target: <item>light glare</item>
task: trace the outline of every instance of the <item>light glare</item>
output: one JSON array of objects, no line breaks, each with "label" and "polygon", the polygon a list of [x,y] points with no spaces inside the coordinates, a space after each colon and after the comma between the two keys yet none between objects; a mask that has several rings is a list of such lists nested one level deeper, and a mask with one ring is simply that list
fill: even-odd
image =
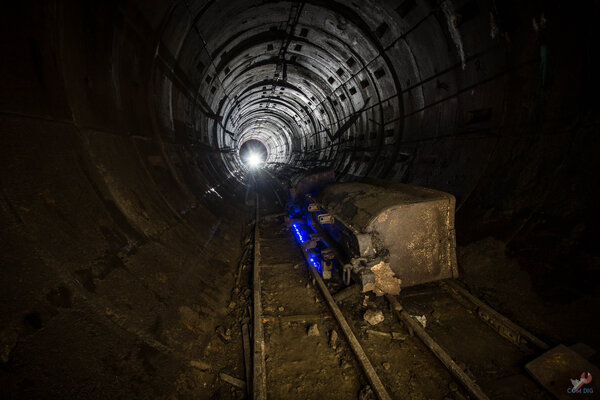
[{"label": "light glare", "polygon": [[261,156],[259,154],[252,152],[250,152],[247,157],[246,160],[247,163],[250,168],[257,168],[261,165],[263,161]]}]

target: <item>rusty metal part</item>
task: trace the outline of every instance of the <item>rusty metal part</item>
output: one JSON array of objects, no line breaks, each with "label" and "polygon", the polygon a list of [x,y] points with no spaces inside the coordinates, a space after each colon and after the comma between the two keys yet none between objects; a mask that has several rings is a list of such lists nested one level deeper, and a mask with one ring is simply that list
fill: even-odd
[{"label": "rusty metal part", "polygon": [[266,374],[265,353],[264,328],[262,318],[261,284],[260,279],[260,254],[259,217],[259,200],[257,194],[256,199],[256,212],[254,238],[255,242],[254,247],[253,280],[253,352],[253,398],[256,400],[266,400]]},{"label": "rusty metal part", "polygon": [[370,258],[381,257],[390,264],[391,269],[404,287],[458,276],[456,258],[454,221],[455,199],[451,194],[411,185],[370,181],[370,183],[343,183],[331,185],[323,189],[317,200],[319,207],[335,219],[335,223],[323,225],[325,229],[354,256]]},{"label": "rusty metal part", "polygon": [[348,298],[359,294],[361,289],[359,285],[358,284],[354,284],[352,285],[347,287],[341,290],[333,295],[334,300],[339,303]]},{"label": "rusty metal part", "polygon": [[322,269],[322,277],[324,280],[328,280],[332,278],[332,272],[333,266],[331,260],[329,260],[323,259],[321,263]]},{"label": "rusty metal part", "polygon": [[314,314],[301,314],[299,315],[277,316],[269,316],[265,315],[263,318],[263,323],[272,323],[276,322],[281,323],[291,323],[308,322],[325,320],[332,318],[328,315]]},{"label": "rusty metal part", "polygon": [[[356,229],[350,224],[338,215],[328,214],[332,216],[333,222],[324,225],[329,225],[326,230],[329,236],[340,246],[346,249],[347,259],[353,256],[364,257],[375,256],[373,245],[369,234],[362,233]],[[311,204],[316,204],[317,212],[311,214],[310,220],[318,221],[317,214],[322,209],[322,205],[309,195],[305,196]],[[314,229],[318,230],[322,225],[315,223],[310,224]]]},{"label": "rusty metal part", "polygon": [[334,218],[329,214],[325,214],[327,213],[318,215],[318,222],[323,225],[324,224],[333,224],[334,222]]},{"label": "rusty metal part", "polygon": [[473,304],[476,308],[477,315],[503,337],[515,344],[518,345],[525,341],[530,343],[541,349],[548,349],[550,346],[525,329],[519,326],[483,302],[453,280],[440,281],[440,286],[455,297],[460,296]]},{"label": "rusty metal part", "polygon": [[[489,398],[482,390],[456,363],[437,342],[435,342],[418,322],[405,311],[394,311],[397,318],[408,328],[411,333],[414,332],[421,340],[434,354],[444,365],[455,378],[460,381],[463,386],[478,400],[489,400]],[[386,295],[386,299],[389,301],[391,308],[395,310],[401,307],[396,298],[390,295]]]},{"label": "rusty metal part", "polygon": [[251,361],[251,352],[249,331],[248,324],[244,323],[241,327],[243,343],[244,360],[246,383],[246,392],[249,398],[251,395],[250,388],[251,384],[250,383],[252,378]]}]

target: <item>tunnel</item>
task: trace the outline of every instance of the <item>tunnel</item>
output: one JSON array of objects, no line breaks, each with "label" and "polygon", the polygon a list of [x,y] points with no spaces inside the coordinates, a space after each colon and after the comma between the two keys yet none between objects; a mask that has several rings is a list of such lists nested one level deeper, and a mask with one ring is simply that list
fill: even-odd
[{"label": "tunnel", "polygon": [[[283,212],[287,198],[283,183],[292,175],[317,168],[334,169],[336,182],[371,180],[418,185],[450,193],[456,198],[457,255],[461,276],[491,304],[516,321],[555,343],[583,343],[599,349],[600,335],[594,325],[599,309],[598,196],[598,9],[598,1],[434,0],[293,1],[249,0],[2,0],[0,19],[0,235],[0,398],[129,398],[244,398],[244,394],[216,377],[225,366],[243,372],[243,354],[238,339],[239,324],[231,322],[243,291],[232,298],[238,269],[254,228],[257,193],[264,195],[261,213]],[[218,339],[230,328],[235,339],[227,345]]]}]

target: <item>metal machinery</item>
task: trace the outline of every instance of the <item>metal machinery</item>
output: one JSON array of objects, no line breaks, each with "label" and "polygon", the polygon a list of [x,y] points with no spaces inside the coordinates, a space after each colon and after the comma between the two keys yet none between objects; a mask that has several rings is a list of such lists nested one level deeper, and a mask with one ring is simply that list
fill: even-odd
[{"label": "metal machinery", "polygon": [[378,181],[343,183],[333,183],[332,174],[321,171],[315,174],[308,173],[290,189],[289,218],[288,223],[300,243],[307,260],[321,273],[324,279],[330,279],[333,271],[340,271],[346,284],[353,280],[361,284],[363,293],[372,289],[377,295],[398,294],[401,288],[448,278],[456,278],[458,274],[456,261],[454,224],[455,198],[448,193],[411,185]]}]

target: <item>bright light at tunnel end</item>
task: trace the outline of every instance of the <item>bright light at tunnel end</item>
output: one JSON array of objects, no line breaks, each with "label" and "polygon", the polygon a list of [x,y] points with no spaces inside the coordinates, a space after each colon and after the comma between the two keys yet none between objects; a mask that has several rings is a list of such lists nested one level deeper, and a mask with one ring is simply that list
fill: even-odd
[{"label": "bright light at tunnel end", "polygon": [[261,167],[264,161],[262,157],[258,154],[254,152],[250,152],[247,156],[245,162],[246,160],[246,163],[250,169],[257,169]]}]

